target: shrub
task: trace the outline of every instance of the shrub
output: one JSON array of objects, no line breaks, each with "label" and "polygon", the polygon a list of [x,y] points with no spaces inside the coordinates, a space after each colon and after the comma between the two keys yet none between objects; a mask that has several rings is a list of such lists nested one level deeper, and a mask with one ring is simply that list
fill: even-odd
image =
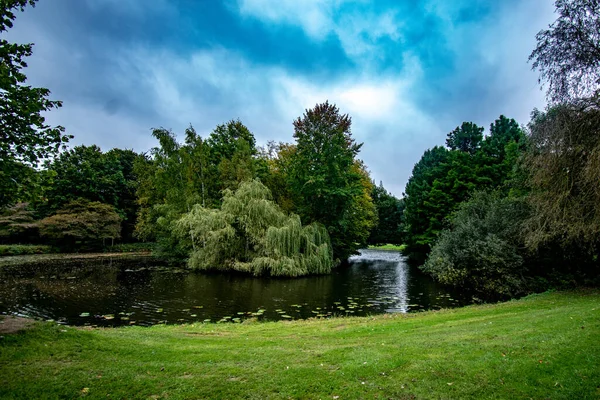
[{"label": "shrub", "polygon": [[28,255],[37,254],[45,254],[54,253],[58,250],[52,246],[44,245],[0,245],[0,256]]},{"label": "shrub", "polygon": [[29,210],[28,203],[19,203],[4,210],[0,215],[0,241],[6,243],[30,242],[38,237],[38,226],[33,215],[33,211]]},{"label": "shrub", "polygon": [[429,257],[422,269],[442,283],[469,289],[487,298],[513,296],[525,291],[525,278],[523,225],[530,214],[530,210],[525,200],[504,198],[496,194],[481,192],[474,195],[471,200],[462,204],[454,215],[452,221],[452,228],[442,232]]},{"label": "shrub", "polygon": [[72,248],[77,246],[80,247],[100,247],[107,238],[112,240],[120,238],[120,229],[121,218],[117,213],[114,207],[106,204],[79,199],[66,205],[55,214],[40,221],[40,232],[43,237],[53,242],[62,247]]}]

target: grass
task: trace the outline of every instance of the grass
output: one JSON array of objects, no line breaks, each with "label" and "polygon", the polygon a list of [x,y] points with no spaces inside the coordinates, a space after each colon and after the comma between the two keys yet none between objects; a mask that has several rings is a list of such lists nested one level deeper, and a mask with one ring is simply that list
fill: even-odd
[{"label": "grass", "polygon": [[386,245],[370,246],[369,245],[368,249],[379,250],[390,250],[403,252],[406,248],[405,244],[400,245],[390,244],[384,244]]},{"label": "grass", "polygon": [[0,398],[123,398],[156,399],[160,398],[271,399],[287,398],[326,399],[411,399],[415,398],[474,399],[598,399],[600,393],[600,293],[596,291],[547,293],[505,303],[414,314],[267,323],[205,324],[107,329],[81,329],[40,322],[32,329],[0,340]]},{"label": "grass", "polygon": [[124,252],[122,253],[133,252],[152,252],[157,244],[153,243],[144,243],[138,242],[140,243],[124,243],[106,247],[105,252],[113,253]]},{"label": "grass", "polygon": [[25,255],[42,254],[55,253],[58,251],[55,247],[47,245],[35,245],[31,244],[23,245],[19,244],[19,245],[14,244],[12,245],[0,245],[0,256],[8,256]]},{"label": "grass", "polygon": [[41,265],[70,264],[82,264],[82,262],[96,262],[103,259],[111,259],[124,261],[129,260],[145,259],[150,260],[160,260],[160,258],[153,256],[147,252],[130,253],[126,252],[118,252],[114,253],[66,253],[44,254],[34,254],[0,257],[0,269],[6,267],[20,267],[34,265]]}]

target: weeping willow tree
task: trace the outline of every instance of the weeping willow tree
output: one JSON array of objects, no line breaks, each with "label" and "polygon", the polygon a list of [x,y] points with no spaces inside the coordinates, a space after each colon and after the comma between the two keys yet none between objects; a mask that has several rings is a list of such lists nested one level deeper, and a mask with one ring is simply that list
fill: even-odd
[{"label": "weeping willow tree", "polygon": [[270,190],[257,180],[242,182],[236,191],[225,190],[221,209],[208,209],[197,204],[176,223],[175,232],[180,239],[190,243],[190,254],[187,265],[195,269],[214,269],[242,271],[257,275],[288,276],[292,277],[310,274],[322,274],[329,273],[333,265],[333,256],[329,235],[325,227],[319,224],[313,224],[303,227],[299,216],[293,214],[288,216],[272,200]]}]

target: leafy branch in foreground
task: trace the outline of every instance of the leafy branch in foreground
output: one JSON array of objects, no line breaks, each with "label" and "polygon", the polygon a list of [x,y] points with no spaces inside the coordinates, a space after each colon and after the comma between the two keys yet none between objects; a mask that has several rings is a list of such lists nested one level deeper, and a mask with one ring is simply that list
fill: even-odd
[{"label": "leafy branch in foreground", "polygon": [[[36,166],[38,162],[57,153],[62,145],[72,137],[64,134],[64,128],[60,126],[53,127],[47,124],[43,113],[55,108],[61,107],[61,102],[48,99],[50,92],[47,88],[35,88],[25,84],[27,77],[22,71],[27,65],[25,58],[31,56],[33,44],[18,44],[10,43],[4,39],[0,39],[0,186],[5,191],[13,192],[18,190],[19,183],[12,178],[14,169],[18,169],[21,164]],[[23,11],[27,5],[35,6],[35,0],[3,0],[0,4],[0,33],[12,27],[16,9]],[[0,197],[3,201],[2,206],[10,203],[15,200],[6,195]]]}]

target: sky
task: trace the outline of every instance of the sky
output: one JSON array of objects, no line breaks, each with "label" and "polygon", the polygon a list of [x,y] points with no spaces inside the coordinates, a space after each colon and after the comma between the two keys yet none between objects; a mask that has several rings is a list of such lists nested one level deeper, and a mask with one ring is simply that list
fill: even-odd
[{"label": "sky", "polygon": [[270,141],[293,142],[293,121],[314,106],[327,100],[352,117],[352,134],[356,141],[364,143],[359,157],[365,161],[373,179],[400,198],[413,168],[426,149],[445,143],[446,134],[466,120],[487,128],[500,114],[515,119],[521,124],[527,124],[532,109],[545,107],[545,96],[527,59],[535,45],[535,34],[555,20],[553,0],[187,0],[39,0],[37,6],[17,15],[14,27],[1,36],[11,41],[36,43],[26,71],[29,85],[50,88],[52,99],[63,100],[63,107],[46,115],[49,123],[62,126],[75,137],[69,145],[98,145],[105,151],[115,147],[144,152],[158,144],[151,135],[152,128],[170,128],[183,141],[185,128],[191,124],[204,137],[219,124],[238,118],[253,132],[260,146]]}]

